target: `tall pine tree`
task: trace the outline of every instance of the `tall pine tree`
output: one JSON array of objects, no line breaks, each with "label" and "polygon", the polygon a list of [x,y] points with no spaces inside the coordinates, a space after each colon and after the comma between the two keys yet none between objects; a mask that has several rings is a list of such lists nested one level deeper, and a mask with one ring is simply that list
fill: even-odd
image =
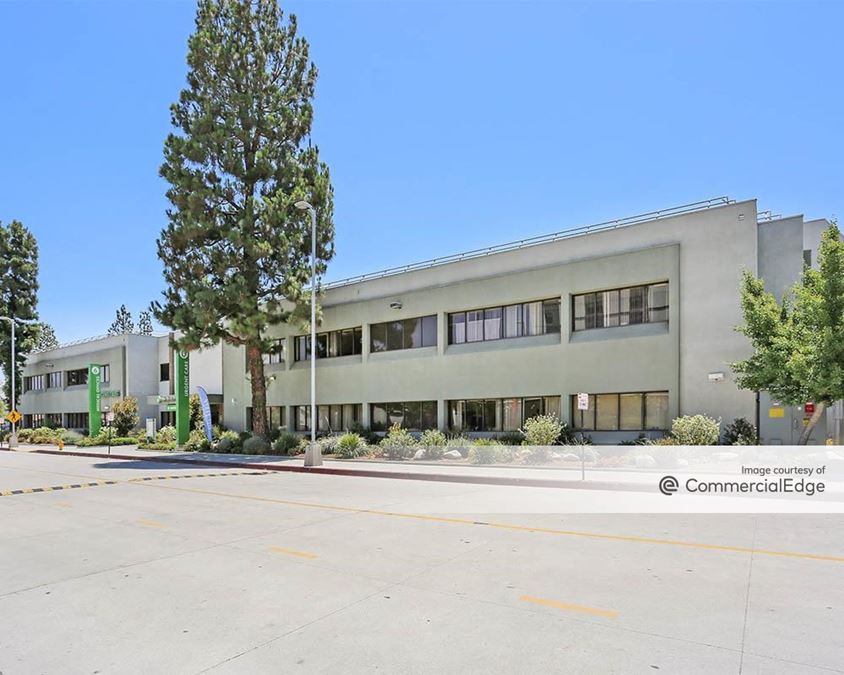
[{"label": "tall pine tree", "polygon": [[327,166],[320,161],[317,147],[311,145],[312,103],[318,70],[310,60],[307,40],[297,36],[297,21],[292,14],[285,23],[276,0],[199,0],[195,31],[188,42],[188,85],[170,111],[175,132],[167,137],[161,175],[169,182],[169,223],[157,242],[167,284],[162,303],[154,303],[155,314],[162,323],[183,333],[178,346],[191,349],[220,342],[245,347],[251,380],[254,433],[266,435],[266,391],[262,355],[273,347],[265,332],[269,326],[291,320],[309,301],[311,233],[309,215],[294,208],[294,203],[305,198],[315,207],[318,217],[317,252],[320,275],[333,255],[333,195]]},{"label": "tall pine tree", "polygon": [[117,311],[115,319],[110,326],[107,332],[107,335],[112,336],[133,333],[135,329],[134,323],[130,312],[126,307],[123,303]]},{"label": "tall pine tree", "polygon": [[152,335],[153,331],[152,316],[149,310],[140,311],[138,322],[138,333],[142,335]]},{"label": "tall pine tree", "polygon": [[[6,227],[0,222],[0,315],[16,318],[16,385],[18,396],[22,390],[22,372],[27,353],[34,349],[40,326],[21,322],[37,320],[38,268],[38,247],[35,237],[20,221],[13,220]],[[9,323],[3,320],[0,324],[0,360],[5,376],[4,397],[11,408],[11,382],[10,375],[11,353],[11,332]]]},{"label": "tall pine tree", "polygon": [[49,324],[43,322],[38,324],[38,334],[33,349],[38,352],[57,348],[59,346],[59,342],[54,331],[53,327]]}]

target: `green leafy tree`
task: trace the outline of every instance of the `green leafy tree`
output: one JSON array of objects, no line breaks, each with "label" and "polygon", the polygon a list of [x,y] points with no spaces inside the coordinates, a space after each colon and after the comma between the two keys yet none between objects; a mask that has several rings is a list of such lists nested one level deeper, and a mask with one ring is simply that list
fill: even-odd
[{"label": "green leafy tree", "polygon": [[[5,226],[0,222],[0,315],[16,318],[16,389],[19,394],[22,390],[22,373],[26,356],[35,346],[39,331],[38,325],[23,323],[37,320],[38,276],[38,246],[35,237],[20,221],[14,220]],[[11,385],[10,373],[11,357],[11,326],[3,320],[0,324],[0,363],[5,374],[4,397],[10,403]]]},{"label": "green leafy tree", "polygon": [[317,212],[317,271],[322,274],[333,255],[333,196],[328,169],[310,139],[317,68],[310,62],[308,41],[298,35],[295,15],[284,21],[276,0],[200,0],[196,17],[196,30],[189,40],[187,86],[171,109],[171,121],[176,130],[166,138],[161,174],[169,184],[169,224],[158,239],[158,255],[163,264],[166,284],[163,301],[154,303],[153,311],[160,322],[182,333],[177,347],[191,350],[221,342],[245,347],[251,385],[254,433],[266,436],[266,386],[262,355],[273,348],[265,333],[270,325],[301,320],[309,301],[311,232],[309,215],[293,207],[298,200],[307,200]]},{"label": "green leafy tree", "polygon": [[132,430],[138,426],[140,421],[139,415],[138,402],[136,398],[130,396],[117,401],[112,405],[113,419],[113,425],[117,436],[126,436]]},{"label": "green leafy tree", "polygon": [[844,243],[836,223],[832,223],[823,235],[818,254],[818,269],[805,268],[801,280],[779,304],[772,294],[765,291],[763,282],[747,271],[742,277],[741,301],[745,324],[737,329],[749,338],[754,351],[752,357],[732,365],[739,387],[756,391],[768,391],[772,397],[790,405],[801,405],[810,401],[815,403],[815,409],[798,443],[806,445],[813,429],[831,403],[844,398]]},{"label": "green leafy tree", "polygon": [[35,351],[45,351],[59,347],[59,343],[52,325],[45,323],[38,323],[38,332],[33,349]]},{"label": "green leafy tree", "polygon": [[106,333],[110,336],[120,335],[132,333],[135,331],[135,327],[131,313],[123,303],[117,311],[116,309],[116,317]]},{"label": "green leafy tree", "polygon": [[149,310],[140,311],[138,323],[138,333],[142,335],[152,335],[153,332],[152,315]]}]

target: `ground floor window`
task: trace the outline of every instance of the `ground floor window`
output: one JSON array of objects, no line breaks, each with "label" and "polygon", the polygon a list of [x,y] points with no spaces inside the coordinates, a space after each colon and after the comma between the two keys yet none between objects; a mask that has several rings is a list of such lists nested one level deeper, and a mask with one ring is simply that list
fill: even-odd
[{"label": "ground floor window", "polygon": [[395,423],[406,429],[417,430],[437,429],[437,401],[413,401],[409,402],[371,403],[371,428],[375,431],[386,431]]},{"label": "ground floor window", "polygon": [[67,413],[66,416],[65,427],[69,429],[88,429],[88,413]]},{"label": "ground floor window", "polygon": [[[317,417],[318,421],[317,432],[329,432],[345,431],[362,422],[362,404],[334,404],[317,406]],[[300,431],[311,431],[311,405],[296,406],[295,430]]]},{"label": "ground floor window", "polygon": [[[268,406],[266,409],[266,420],[268,431],[285,428],[287,424],[286,415],[286,406]],[[249,431],[253,431],[253,407],[246,407],[246,426]],[[214,420],[215,414],[212,406],[212,424],[216,423]],[[219,412],[216,417],[219,419]]]},{"label": "ground floor window", "polygon": [[44,414],[24,414],[23,417],[23,428],[38,428],[44,426],[45,416]]},{"label": "ground floor window", "polygon": [[176,422],[176,415],[175,411],[162,411],[160,414],[160,428],[167,426],[175,426]]},{"label": "ground floor window", "polygon": [[579,410],[576,394],[571,397],[571,418],[574,429],[586,431],[628,431],[667,430],[669,426],[668,411],[668,392],[638,392],[603,394],[589,394],[587,410]]},{"label": "ground floor window", "polygon": [[516,398],[454,400],[448,402],[449,412],[449,427],[454,430],[472,432],[495,431],[508,431],[520,429],[526,419],[545,414],[553,414],[560,418],[560,396],[537,396]]}]

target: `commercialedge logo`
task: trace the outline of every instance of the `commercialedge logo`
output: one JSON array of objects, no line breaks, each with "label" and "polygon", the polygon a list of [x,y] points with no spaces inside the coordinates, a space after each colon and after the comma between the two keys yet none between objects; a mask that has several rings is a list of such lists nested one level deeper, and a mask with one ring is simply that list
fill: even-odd
[{"label": "commercialedge logo", "polygon": [[[813,481],[802,478],[783,477],[769,480],[715,481],[702,481],[693,477],[687,479],[684,484],[686,492],[693,494],[798,494],[809,497],[825,491],[825,484],[820,481]],[[659,489],[662,494],[670,496],[679,490],[679,482],[675,476],[667,475],[659,480]]]}]

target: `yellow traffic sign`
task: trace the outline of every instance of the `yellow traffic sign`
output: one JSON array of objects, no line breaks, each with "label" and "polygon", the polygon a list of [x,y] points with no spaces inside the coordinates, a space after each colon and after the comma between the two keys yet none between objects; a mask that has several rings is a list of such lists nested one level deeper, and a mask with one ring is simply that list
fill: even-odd
[{"label": "yellow traffic sign", "polygon": [[13,424],[15,424],[20,421],[22,417],[20,413],[16,410],[13,410],[6,415],[6,419]]}]

